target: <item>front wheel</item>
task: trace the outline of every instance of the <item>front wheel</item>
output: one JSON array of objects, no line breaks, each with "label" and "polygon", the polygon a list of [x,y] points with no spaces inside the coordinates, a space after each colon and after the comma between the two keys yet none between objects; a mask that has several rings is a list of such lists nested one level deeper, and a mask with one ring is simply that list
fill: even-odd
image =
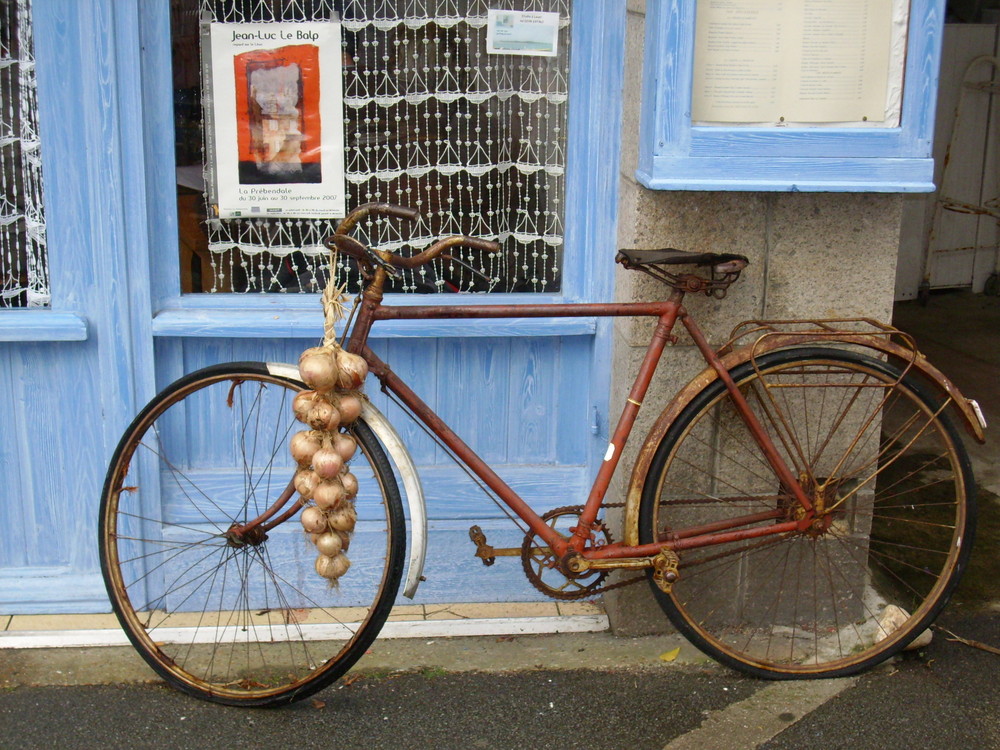
[{"label": "front wheel", "polygon": [[365,652],[387,618],[400,583],[405,547],[404,519],[398,488],[384,450],[362,419],[349,429],[359,446],[349,465],[359,484],[356,505],[358,520],[346,554],[352,565],[334,588],[314,571],[317,552],[295,515],[262,535],[238,540],[226,535],[231,527],[259,517],[287,488],[295,470],[288,441],[303,426],[294,420],[291,401],[303,384],[270,374],[263,363],[235,363],[206,368],[172,383],[144,408],[125,432],[112,459],[103,491],[99,532],[102,570],[115,613],[130,640],[149,665],[171,685],[200,698],[231,705],[264,706],[286,703],[306,697],[338,678]]},{"label": "front wheel", "polygon": [[897,653],[927,628],[952,593],[971,551],[975,521],[974,487],[968,458],[952,424],[914,378],[888,363],[844,349],[803,348],[773,352],[732,370],[733,379],[817,511],[816,519],[804,530],[742,539],[718,536],[803,519],[801,508],[779,481],[734,406],[722,381],[711,382],[679,415],[658,446],[644,485],[640,511],[641,543],[714,535],[720,543],[679,551],[679,579],[669,595],[652,586],[659,603],[676,627],[704,652],[726,664],[757,676],[775,678],[835,677],[856,673]]}]

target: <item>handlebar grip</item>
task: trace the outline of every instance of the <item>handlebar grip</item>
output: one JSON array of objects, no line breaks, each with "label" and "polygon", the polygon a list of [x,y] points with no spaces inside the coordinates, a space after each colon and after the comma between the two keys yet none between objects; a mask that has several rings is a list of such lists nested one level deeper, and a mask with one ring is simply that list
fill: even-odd
[{"label": "handlebar grip", "polygon": [[369,214],[376,214],[385,215],[412,221],[418,218],[420,214],[417,210],[388,203],[371,202],[359,206],[350,212],[339,224],[336,230],[337,234],[348,234],[358,222]]},{"label": "handlebar grip", "polygon": [[371,207],[368,213],[377,213],[411,221],[415,220],[420,217],[420,212],[415,209],[398,205],[385,203],[366,204]]},{"label": "handlebar grip", "polygon": [[500,252],[501,248],[500,244],[496,242],[474,237],[465,236],[461,244],[476,250],[481,250],[492,253]]}]

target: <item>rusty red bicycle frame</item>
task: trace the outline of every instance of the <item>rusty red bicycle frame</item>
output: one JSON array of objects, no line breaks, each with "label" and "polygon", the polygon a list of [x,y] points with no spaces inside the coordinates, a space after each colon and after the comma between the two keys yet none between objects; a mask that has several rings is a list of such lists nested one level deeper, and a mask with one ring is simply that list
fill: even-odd
[{"label": "rusty red bicycle frame", "polygon": [[[666,301],[629,303],[565,303],[559,304],[382,306],[380,293],[372,291],[375,283],[364,293],[346,348],[365,357],[372,374],[463,463],[560,558],[574,552],[589,561],[653,557],[663,549],[682,550],[807,529],[812,520],[812,504],[711,346],[681,303],[685,293],[675,290]],[[531,318],[556,318],[561,317],[657,317],[658,322],[576,526],[571,537],[564,537],[551,527],[395,373],[367,345],[368,334],[375,322],[400,320]],[[718,525],[682,530],[667,540],[632,547],[617,543],[596,547],[588,547],[605,496],[665,347],[676,340],[671,331],[679,319],[708,363],[716,370],[732,397],[734,404],[785,490],[805,511],[799,520],[789,521],[785,509],[731,519]],[[738,527],[769,520],[776,523],[744,529]]]}]

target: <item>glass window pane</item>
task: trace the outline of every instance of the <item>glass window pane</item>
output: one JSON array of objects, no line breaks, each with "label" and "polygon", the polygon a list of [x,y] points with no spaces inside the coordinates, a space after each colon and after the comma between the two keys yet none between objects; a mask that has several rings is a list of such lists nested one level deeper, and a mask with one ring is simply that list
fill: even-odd
[{"label": "glass window pane", "polygon": [[[326,20],[335,12],[343,18],[345,153],[348,209],[373,200],[416,207],[424,216],[416,225],[375,219],[357,230],[366,242],[398,252],[407,247],[418,250],[444,234],[469,234],[499,241],[504,251],[492,257],[476,251],[458,251],[465,265],[440,263],[408,273],[393,283],[392,291],[426,293],[444,291],[559,292],[563,240],[565,152],[571,0],[523,0],[505,4],[505,9],[560,13],[558,57],[486,54],[486,1],[475,0],[172,0],[176,131],[182,292],[316,292],[327,282],[327,260],[321,241],[333,231],[336,222],[301,219],[215,219],[204,189],[200,32],[202,22],[282,22]],[[341,262],[336,269],[338,282],[357,288],[357,270]]]},{"label": "glass window pane", "polygon": [[42,189],[42,180],[32,37],[30,0],[0,0],[0,308],[48,307],[50,299]]}]

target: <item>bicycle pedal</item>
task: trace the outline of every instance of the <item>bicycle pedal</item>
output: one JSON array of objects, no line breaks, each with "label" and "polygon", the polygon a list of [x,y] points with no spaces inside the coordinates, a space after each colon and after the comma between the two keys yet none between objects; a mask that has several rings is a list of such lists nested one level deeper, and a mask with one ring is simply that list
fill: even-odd
[{"label": "bicycle pedal", "polygon": [[490,566],[494,564],[496,559],[494,548],[487,544],[486,536],[477,524],[469,528],[469,535],[471,540],[477,547],[475,554],[476,557],[480,558],[485,566]]}]

